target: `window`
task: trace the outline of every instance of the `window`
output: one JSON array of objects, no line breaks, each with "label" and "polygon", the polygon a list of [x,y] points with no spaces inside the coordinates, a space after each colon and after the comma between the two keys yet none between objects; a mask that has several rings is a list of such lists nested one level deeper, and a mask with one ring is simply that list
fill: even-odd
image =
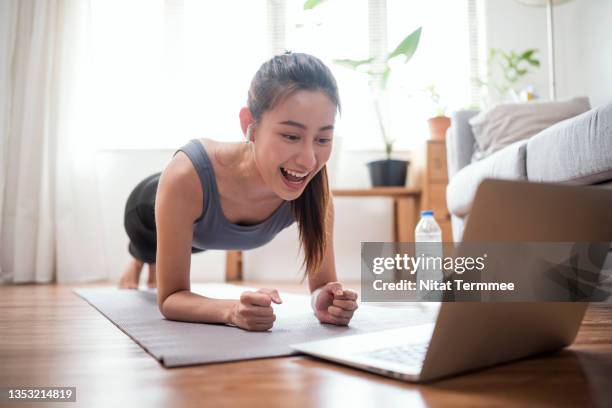
[{"label": "window", "polygon": [[240,140],[241,134],[238,117],[239,110],[246,102],[250,80],[263,61],[271,56],[267,43],[266,0],[226,0],[219,2],[192,0],[92,0],[92,15],[92,104],[96,122],[97,148],[176,148],[192,138],[207,137],[224,140]]},{"label": "window", "polygon": [[468,0],[330,0],[310,11],[303,11],[304,0],[227,0],[220,2],[193,0],[92,0],[90,101],[96,148],[174,148],[194,137],[209,137],[222,140],[240,140],[242,135],[238,118],[239,109],[245,104],[251,79],[261,63],[284,49],[316,55],[328,65],[338,80],[344,113],[338,118],[337,134],[343,137],[346,149],[383,149],[366,76],[332,63],[335,58],[365,59],[378,49],[390,50],[419,25],[424,27],[419,48],[410,64],[399,66],[390,79],[390,99],[387,112],[388,131],[396,140],[396,149],[410,149],[428,137],[427,119],[433,113],[428,97],[420,90],[434,83],[450,109],[468,106],[471,101],[468,25]]}]

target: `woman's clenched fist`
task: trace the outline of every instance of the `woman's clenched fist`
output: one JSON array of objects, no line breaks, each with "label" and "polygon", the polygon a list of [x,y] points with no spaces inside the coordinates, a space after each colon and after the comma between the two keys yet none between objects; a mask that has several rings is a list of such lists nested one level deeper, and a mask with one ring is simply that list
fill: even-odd
[{"label": "woman's clenched fist", "polygon": [[283,303],[276,289],[262,288],[256,291],[246,291],[241,294],[240,299],[233,307],[230,316],[230,323],[245,330],[254,331],[264,331],[268,330],[272,327],[276,317],[271,306],[272,302],[278,304]]}]

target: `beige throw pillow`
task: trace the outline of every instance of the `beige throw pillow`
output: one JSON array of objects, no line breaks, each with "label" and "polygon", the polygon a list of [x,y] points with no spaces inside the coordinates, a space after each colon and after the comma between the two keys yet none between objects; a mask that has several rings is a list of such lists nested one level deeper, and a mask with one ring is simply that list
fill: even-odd
[{"label": "beige throw pillow", "polygon": [[476,144],[472,162],[482,159],[503,148],[517,141],[529,138],[558,122],[578,115],[590,109],[590,104],[587,97],[578,97],[563,101],[537,101],[521,103],[507,103],[499,104],[486,111],[480,113],[469,120],[475,138]]}]

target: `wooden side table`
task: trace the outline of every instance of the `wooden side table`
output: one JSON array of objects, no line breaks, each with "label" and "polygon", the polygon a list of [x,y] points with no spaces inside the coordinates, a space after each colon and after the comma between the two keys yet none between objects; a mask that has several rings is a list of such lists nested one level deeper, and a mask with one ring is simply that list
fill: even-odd
[{"label": "wooden side table", "polygon": [[421,190],[418,188],[394,187],[376,187],[367,189],[337,189],[333,190],[334,197],[387,197],[393,199],[393,222],[394,228],[393,241],[398,242],[414,242],[414,231],[419,218]]},{"label": "wooden side table", "polygon": [[[334,197],[385,197],[393,199],[393,223],[394,227],[393,240],[396,242],[414,242],[414,231],[419,218],[421,192],[421,188],[391,187],[375,187],[377,188],[359,189],[333,189],[332,193]],[[242,251],[227,251],[226,258],[226,281],[242,281]]]}]

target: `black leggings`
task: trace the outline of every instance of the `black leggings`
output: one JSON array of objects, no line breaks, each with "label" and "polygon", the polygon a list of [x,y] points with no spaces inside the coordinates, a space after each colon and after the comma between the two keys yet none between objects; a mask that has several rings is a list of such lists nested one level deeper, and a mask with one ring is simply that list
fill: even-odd
[{"label": "black leggings", "polygon": [[[130,241],[128,248],[129,253],[134,257],[139,260],[146,263],[156,263],[156,258],[157,240],[156,236],[155,213],[154,215],[156,193],[161,173],[158,172],[142,180],[134,189],[129,196],[126,204],[124,218],[124,226]],[[192,247],[192,253],[202,252],[204,250]]]}]

